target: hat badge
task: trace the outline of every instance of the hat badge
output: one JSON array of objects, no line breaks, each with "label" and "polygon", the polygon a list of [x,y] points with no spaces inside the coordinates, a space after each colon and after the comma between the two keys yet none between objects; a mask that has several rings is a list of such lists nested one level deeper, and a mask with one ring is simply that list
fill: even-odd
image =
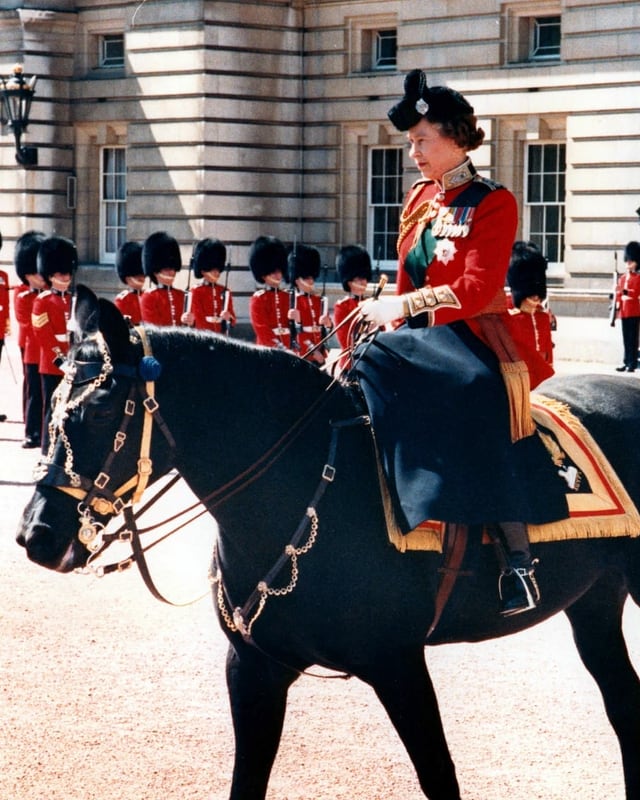
[{"label": "hat badge", "polygon": [[416,111],[421,115],[425,115],[429,109],[429,105],[424,98],[419,98],[416,103],[415,106]]}]

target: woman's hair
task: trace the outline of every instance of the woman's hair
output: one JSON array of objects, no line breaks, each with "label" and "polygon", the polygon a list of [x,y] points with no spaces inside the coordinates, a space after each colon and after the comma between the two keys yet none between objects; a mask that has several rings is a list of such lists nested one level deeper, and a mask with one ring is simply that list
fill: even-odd
[{"label": "woman's hair", "polygon": [[[463,116],[458,116],[445,122],[433,122],[440,130],[442,135],[453,140],[457,145],[466,151],[476,150],[483,142],[485,137],[485,133],[483,129],[477,126],[477,117],[471,113]],[[426,117],[430,122],[428,113]]]}]

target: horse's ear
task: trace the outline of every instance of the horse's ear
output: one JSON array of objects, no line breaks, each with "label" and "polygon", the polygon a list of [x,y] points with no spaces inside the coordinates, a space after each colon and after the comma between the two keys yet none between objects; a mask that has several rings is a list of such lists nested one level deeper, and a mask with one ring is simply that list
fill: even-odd
[{"label": "horse's ear", "polygon": [[106,342],[111,354],[112,360],[116,362],[126,362],[130,344],[129,327],[123,316],[114,304],[103,298],[98,299],[99,319],[99,329],[103,334]]},{"label": "horse's ear", "polygon": [[81,335],[89,335],[97,332],[99,328],[99,313],[98,299],[94,292],[83,284],[79,284],[76,288],[75,296],[73,304],[72,321],[71,327],[73,331]]}]

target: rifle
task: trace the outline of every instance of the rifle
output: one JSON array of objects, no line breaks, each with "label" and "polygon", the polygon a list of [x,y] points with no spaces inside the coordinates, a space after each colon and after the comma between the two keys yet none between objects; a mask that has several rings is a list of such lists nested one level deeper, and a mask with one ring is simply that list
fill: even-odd
[{"label": "rifle", "polygon": [[190,287],[192,272],[194,268],[197,244],[195,240],[192,247],[192,252],[189,263],[187,283],[185,291],[183,307],[183,314],[189,313],[190,308],[190,303],[191,299],[190,294]]},{"label": "rifle", "polygon": [[[223,312],[228,311],[230,302],[230,293],[228,287],[229,274],[231,265],[231,246],[229,250],[227,262],[225,266],[225,278],[223,290]],[[221,332],[228,337],[230,335],[231,323],[224,319],[221,322]]]},{"label": "rifle", "polygon": [[[328,299],[326,295],[326,287],[328,266],[325,262],[322,267],[323,277],[321,300],[321,316],[326,316],[328,312]],[[326,326],[322,325],[321,328],[321,339],[323,340],[327,337],[328,333]]]},{"label": "rifle", "polygon": [[614,259],[613,282],[611,297],[611,303],[609,321],[611,327],[614,327],[617,313],[616,302],[616,297],[619,275],[618,277],[617,260],[617,251],[614,251]]},{"label": "rifle", "polygon": [[[294,274],[295,274],[295,267],[297,248],[297,239],[294,237],[293,252],[293,268],[291,276],[290,274],[289,305],[290,310],[295,310],[296,306],[296,290]],[[297,328],[295,320],[291,319],[289,321],[290,343],[291,350],[295,351],[299,351],[299,345],[297,339]]]}]

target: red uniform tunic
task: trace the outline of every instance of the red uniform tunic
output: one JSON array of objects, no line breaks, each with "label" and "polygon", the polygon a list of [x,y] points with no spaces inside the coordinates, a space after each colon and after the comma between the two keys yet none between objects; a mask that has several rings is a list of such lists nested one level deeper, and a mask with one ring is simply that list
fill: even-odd
[{"label": "red uniform tunic", "polygon": [[288,291],[266,287],[255,292],[250,299],[249,311],[250,319],[256,338],[256,343],[264,346],[290,349],[291,345],[290,330],[288,324],[288,313],[290,305],[290,296]]},{"label": "red uniform tunic", "polygon": [[541,309],[532,314],[525,312],[520,309],[510,308],[510,331],[519,350],[524,351],[535,349],[549,366],[553,366],[553,344],[552,339],[551,316],[548,311]]},{"label": "red uniform tunic", "polygon": [[18,326],[18,341],[23,357],[23,364],[39,364],[40,352],[40,347],[32,326],[32,314],[34,303],[40,291],[21,284],[14,288],[14,312]]},{"label": "red uniform tunic", "polygon": [[295,301],[295,307],[300,315],[300,320],[297,337],[299,348],[299,353],[302,357],[317,344],[322,340],[322,326],[318,323],[323,314],[323,301],[320,296],[302,292],[296,292]]},{"label": "red uniform tunic", "polygon": [[179,325],[184,308],[184,302],[185,294],[182,290],[161,285],[146,290],[140,297],[140,306],[142,322],[163,326]]},{"label": "red uniform tunic", "polygon": [[114,301],[116,306],[124,316],[129,318],[132,325],[138,325],[142,320],[140,304],[140,299],[142,292],[135,289],[128,288],[118,294]]},{"label": "red uniform tunic", "polygon": [[230,326],[236,325],[236,318],[233,305],[233,298],[230,291],[218,285],[203,280],[203,283],[195,287],[191,291],[190,310],[195,317],[194,326],[199,329],[205,329],[220,333],[222,329],[221,313],[225,310],[230,312],[231,316]]},{"label": "red uniform tunic", "polygon": [[49,289],[40,293],[36,298],[33,304],[32,319],[33,330],[40,347],[39,364],[39,372],[44,375],[53,375],[61,377],[63,373],[55,363],[56,359],[63,358],[69,350],[69,335],[67,326],[70,316],[72,295],[68,292],[60,292],[54,289]]},{"label": "red uniform tunic", "polygon": [[[422,286],[449,287],[453,302],[427,311],[429,326],[464,320],[476,335],[487,344],[477,317],[484,312],[499,313],[507,329],[512,329],[504,289],[511,251],[517,227],[517,206],[513,194],[504,188],[494,188],[474,207],[452,206],[452,202],[471,185],[469,181],[442,192],[434,181],[420,180],[412,188],[402,215],[400,236],[398,241],[399,261],[397,292],[401,294],[413,291],[415,287],[407,267],[407,256],[431,219],[433,257],[424,274]],[[520,355],[529,368],[532,388],[554,373],[534,349],[519,347]]]},{"label": "red uniform tunic", "polygon": [[622,319],[640,316],[640,272],[634,272],[626,271],[618,280],[615,298],[617,313],[617,318]]},{"label": "red uniform tunic", "polygon": [[357,308],[360,298],[354,295],[347,295],[336,302],[333,311],[333,317],[335,332],[341,350],[347,349],[350,344],[350,333],[355,320],[355,316],[351,322],[339,327],[343,321],[353,310]]},{"label": "red uniform tunic", "polygon": [[9,319],[9,281],[8,274],[4,271],[0,269],[0,339],[4,340],[5,335],[8,331]]}]

